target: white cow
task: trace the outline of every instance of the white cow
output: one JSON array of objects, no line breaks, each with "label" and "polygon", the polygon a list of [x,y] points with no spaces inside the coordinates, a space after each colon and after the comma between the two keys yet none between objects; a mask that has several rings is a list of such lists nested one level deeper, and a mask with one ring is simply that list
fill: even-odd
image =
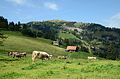
[{"label": "white cow", "polygon": [[32,54],[32,60],[34,64],[35,59],[38,58],[42,59],[42,61],[45,59],[51,59],[52,57],[53,56],[48,54],[48,53],[40,51],[33,51]]},{"label": "white cow", "polygon": [[88,60],[96,60],[98,58],[94,57],[88,57]]}]

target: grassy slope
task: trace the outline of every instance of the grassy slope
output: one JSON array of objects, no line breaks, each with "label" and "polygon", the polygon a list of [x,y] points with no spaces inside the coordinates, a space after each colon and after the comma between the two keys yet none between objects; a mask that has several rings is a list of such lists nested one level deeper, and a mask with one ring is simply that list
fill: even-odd
[{"label": "grassy slope", "polygon": [[[104,60],[89,61],[85,59],[72,59],[62,60],[54,58],[50,60],[46,60],[45,62],[47,63],[40,63],[42,62],[38,59],[36,60],[36,64],[31,64],[31,57],[21,58],[22,59],[17,58],[13,59],[13,58],[7,56],[6,54],[0,54],[0,79],[119,79],[120,77],[119,72],[120,74],[120,61]],[[26,51],[30,53],[34,50],[40,50],[48,52],[57,56],[57,55],[61,54],[72,57],[79,58],[85,58],[88,56],[93,56],[89,54],[82,52],[69,53],[67,52],[65,53],[63,48],[61,48],[53,46],[50,44],[51,40],[47,40],[42,38],[38,38],[38,39],[22,36],[20,33],[12,32],[5,32],[9,37],[4,43],[5,45],[0,47],[0,49],[1,53],[4,53],[4,51]]]},{"label": "grassy slope", "polygon": [[72,34],[70,33],[64,33],[60,32],[59,35],[61,38],[66,39],[72,38],[76,39],[80,39],[78,38]]},{"label": "grassy slope", "polygon": [[20,52],[25,51],[29,53],[30,53],[35,50],[45,51],[51,54],[55,53],[54,54],[54,55],[58,54],[63,53],[64,49],[62,48],[57,47],[52,45],[51,44],[52,41],[50,40],[45,39],[41,38],[36,38],[38,39],[34,38],[22,36],[20,33],[12,32],[6,32],[4,33],[8,35],[8,39],[4,41],[4,46],[0,46],[0,50],[7,51],[19,51]]},{"label": "grassy slope", "polygon": [[53,56],[64,55],[76,58],[86,58],[88,56],[94,56],[88,53],[82,52],[77,53],[76,51],[76,53],[72,53],[64,52],[65,49],[63,48],[58,47],[51,45],[51,43],[52,41],[47,39],[41,38],[36,38],[26,37],[22,35],[22,34],[18,32],[2,31],[4,33],[8,35],[8,40],[7,38],[4,42],[4,46],[0,46],[0,50],[2,54],[3,53],[10,51],[16,51],[21,52],[26,51],[26,52],[31,54],[33,52],[31,51],[37,50],[41,51],[45,51],[49,53],[55,55]]}]

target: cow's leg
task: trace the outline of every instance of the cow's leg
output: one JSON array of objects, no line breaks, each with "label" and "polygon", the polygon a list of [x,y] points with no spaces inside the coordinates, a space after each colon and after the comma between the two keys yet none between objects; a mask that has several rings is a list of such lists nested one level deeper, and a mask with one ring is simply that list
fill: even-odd
[{"label": "cow's leg", "polygon": [[42,63],[44,63],[44,59],[42,59]]},{"label": "cow's leg", "polygon": [[13,54],[12,57],[15,58],[15,54]]},{"label": "cow's leg", "polygon": [[35,58],[37,57],[32,57],[32,64],[35,64]]},{"label": "cow's leg", "polygon": [[46,58],[43,58],[42,61],[42,63],[47,64],[45,62]]},{"label": "cow's leg", "polygon": [[46,60],[42,59],[42,63],[46,63],[44,61]]},{"label": "cow's leg", "polygon": [[26,54],[24,54],[24,57],[26,57]]}]

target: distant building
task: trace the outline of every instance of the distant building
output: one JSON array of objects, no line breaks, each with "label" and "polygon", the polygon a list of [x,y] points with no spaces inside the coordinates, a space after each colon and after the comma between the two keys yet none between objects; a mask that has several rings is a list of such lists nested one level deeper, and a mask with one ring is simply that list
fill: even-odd
[{"label": "distant building", "polygon": [[58,46],[59,46],[59,41],[53,41],[52,44]]},{"label": "distant building", "polygon": [[77,52],[78,50],[78,46],[67,46],[67,49],[64,51],[69,52]]}]

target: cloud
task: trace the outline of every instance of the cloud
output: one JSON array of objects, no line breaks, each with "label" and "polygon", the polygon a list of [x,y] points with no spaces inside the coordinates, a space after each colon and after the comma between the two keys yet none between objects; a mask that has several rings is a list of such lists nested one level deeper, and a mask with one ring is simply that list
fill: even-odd
[{"label": "cloud", "polygon": [[16,4],[22,5],[26,3],[26,0],[5,0]]},{"label": "cloud", "polygon": [[120,28],[120,13],[119,13],[115,14],[115,15],[111,17],[107,20],[108,26],[113,27],[115,27]]},{"label": "cloud", "polygon": [[26,0],[5,0],[8,2],[15,3],[13,4],[23,5],[27,6],[34,7],[34,5]]},{"label": "cloud", "polygon": [[45,7],[50,9],[55,10],[57,11],[58,9],[58,5],[54,3],[50,2],[45,2],[44,5]]}]

